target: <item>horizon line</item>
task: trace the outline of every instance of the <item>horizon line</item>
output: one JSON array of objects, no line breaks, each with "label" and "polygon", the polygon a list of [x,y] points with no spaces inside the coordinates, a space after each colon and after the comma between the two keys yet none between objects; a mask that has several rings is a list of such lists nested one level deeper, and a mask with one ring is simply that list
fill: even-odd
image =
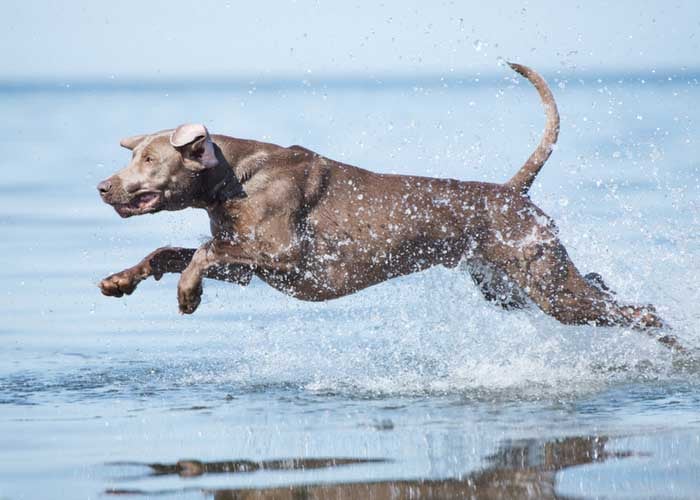
[{"label": "horizon line", "polygon": [[[133,77],[118,78],[110,77],[14,78],[0,79],[0,92],[25,92],[58,91],[74,92],[89,91],[147,91],[166,90],[170,91],[187,90],[197,87],[204,87],[208,90],[256,90],[264,91],[290,89],[296,90],[326,88],[340,89],[362,88],[366,90],[377,90],[416,87],[445,87],[452,86],[467,87],[513,83],[524,80],[519,76],[509,71],[500,72],[440,73],[436,72],[413,74],[405,72],[389,73],[378,75],[349,73],[298,75],[282,74],[273,76],[269,75],[227,76],[223,75],[197,78],[169,77],[140,79]],[[609,84],[635,83],[640,84],[676,84],[686,82],[700,83],[700,68],[677,67],[645,70],[623,70],[619,71],[603,70],[562,70],[543,72],[542,76],[550,82],[577,85],[584,85],[588,83]]]}]

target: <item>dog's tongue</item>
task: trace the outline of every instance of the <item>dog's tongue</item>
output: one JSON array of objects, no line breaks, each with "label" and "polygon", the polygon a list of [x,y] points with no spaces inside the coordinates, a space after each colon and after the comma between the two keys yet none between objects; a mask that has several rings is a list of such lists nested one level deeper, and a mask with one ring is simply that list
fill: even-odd
[{"label": "dog's tongue", "polygon": [[139,208],[143,208],[145,207],[156,199],[158,195],[155,193],[144,193],[138,197],[132,202],[132,206]]}]

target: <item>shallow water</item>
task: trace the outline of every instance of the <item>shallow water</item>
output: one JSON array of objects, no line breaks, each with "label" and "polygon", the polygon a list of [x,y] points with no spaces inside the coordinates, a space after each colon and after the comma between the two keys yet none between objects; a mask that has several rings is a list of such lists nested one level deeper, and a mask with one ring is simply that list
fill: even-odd
[{"label": "shallow water", "polygon": [[[695,498],[700,487],[700,373],[697,360],[679,359],[646,335],[620,328],[565,327],[536,311],[504,312],[484,302],[465,273],[438,269],[395,280],[336,301],[317,304],[297,302],[258,282],[246,288],[207,281],[202,307],[191,318],[177,315],[175,275],[143,283],[131,298],[103,298],[95,286],[101,277],[133,264],[159,245],[197,246],[207,235],[206,215],[191,210],[122,220],[99,200],[94,185],[127,162],[130,155],[117,146],[120,137],[203,119],[211,131],[283,144],[302,144],[330,157],[375,170],[493,181],[505,180],[518,168],[538,140],[543,118],[535,92],[525,85],[497,79],[478,83],[402,82],[343,85],[214,85],[6,87],[0,93],[4,119],[0,124],[0,238],[2,301],[0,377],[0,498],[90,498],[129,493],[137,497],[232,498],[245,494],[253,498],[361,498],[475,496],[610,498]],[[682,76],[648,83],[622,78],[553,81],[562,116],[561,142],[532,191],[534,201],[557,220],[569,252],[582,271],[599,271],[624,301],[653,303],[688,348],[700,348],[700,168],[696,108],[700,95],[697,80]]]}]

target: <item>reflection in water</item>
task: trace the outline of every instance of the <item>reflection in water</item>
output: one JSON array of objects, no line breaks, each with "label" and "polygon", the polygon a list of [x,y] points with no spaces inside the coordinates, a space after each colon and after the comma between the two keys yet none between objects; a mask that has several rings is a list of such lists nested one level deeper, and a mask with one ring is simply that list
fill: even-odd
[{"label": "reflection in water", "polygon": [[154,463],[146,464],[138,462],[114,462],[107,465],[122,466],[147,466],[150,470],[147,476],[177,475],[184,477],[192,477],[214,473],[243,473],[261,471],[288,471],[322,469],[348,465],[375,463],[385,463],[389,460],[380,459],[332,458],[310,458],[302,459],[293,458],[289,459],[260,461],[239,460],[231,461],[203,462],[195,460],[180,460],[174,464],[166,464]]},{"label": "reflection in water", "polygon": [[[384,481],[360,483],[316,484],[292,485],[272,488],[204,490],[205,494],[212,495],[215,500],[328,499],[370,499],[381,500],[411,498],[526,498],[549,499],[562,498],[555,493],[555,474],[559,471],[574,466],[605,461],[610,458],[623,458],[631,456],[631,452],[607,452],[605,447],[609,437],[573,437],[544,442],[534,440],[504,443],[494,454],[486,458],[487,466],[479,471],[454,478]],[[153,475],[176,474],[186,477],[212,473],[237,473],[261,470],[284,470],[295,471],[386,462],[380,459],[367,460],[342,458],[338,459],[326,458],[322,459],[294,459],[259,462],[241,461],[217,462],[180,461],[175,464],[147,464]],[[144,491],[111,489],[108,494],[168,494],[176,491],[148,492]]]}]

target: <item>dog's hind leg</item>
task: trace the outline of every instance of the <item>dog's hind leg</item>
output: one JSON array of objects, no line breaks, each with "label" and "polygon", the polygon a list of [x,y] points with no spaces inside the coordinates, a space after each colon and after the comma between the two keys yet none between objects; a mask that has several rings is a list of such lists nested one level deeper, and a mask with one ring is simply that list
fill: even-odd
[{"label": "dog's hind leg", "polygon": [[[509,241],[501,237],[493,239],[484,249],[484,258],[502,270],[545,312],[565,324],[586,324],[602,326],[623,326],[644,330],[665,327],[664,323],[651,306],[622,305],[615,300],[611,292],[600,288],[600,283],[593,277],[586,278],[580,274],[570,259],[565,249],[556,236],[556,229],[550,224],[537,224],[519,228],[531,236]],[[671,337],[663,337],[658,340],[677,348]]]},{"label": "dog's hind leg", "polygon": [[616,292],[609,287],[600,274],[594,272],[590,272],[582,277],[593,287],[604,293],[611,298],[615,296]]},{"label": "dog's hind leg", "polygon": [[534,302],[543,310],[565,324],[591,324],[603,326],[628,326],[638,328],[658,328],[663,326],[663,321],[654,313],[653,308],[619,304],[608,290],[602,289],[599,281],[582,277],[570,259],[562,244],[557,239],[550,239],[546,241],[534,243],[522,249],[520,258],[509,262],[509,273],[514,280],[520,284]]},{"label": "dog's hind leg", "polygon": [[486,300],[507,310],[514,309],[521,309],[526,307],[530,304],[527,296],[519,286],[502,270],[480,258],[473,257],[464,261],[462,268],[468,271],[473,281],[480,291]]}]

